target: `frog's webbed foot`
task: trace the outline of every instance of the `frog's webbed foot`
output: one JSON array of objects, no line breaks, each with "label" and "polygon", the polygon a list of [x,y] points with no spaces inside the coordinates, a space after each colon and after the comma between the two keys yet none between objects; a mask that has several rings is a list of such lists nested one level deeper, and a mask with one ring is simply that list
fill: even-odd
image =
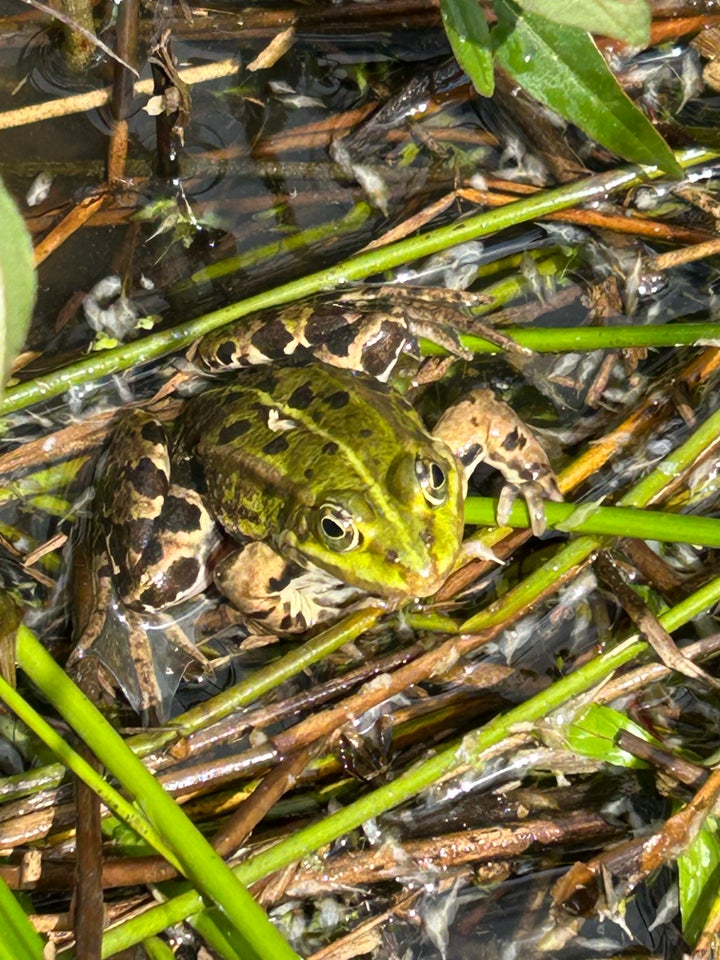
[{"label": "frog's webbed foot", "polygon": [[364,592],[348,585],[316,567],[304,568],[280,556],[265,542],[253,541],[241,549],[227,556],[215,567],[214,575],[217,586],[235,608],[251,621],[257,630],[268,633],[299,633],[315,625],[334,620]]},{"label": "frog's webbed foot", "polygon": [[146,721],[163,723],[167,717],[176,691],[189,664],[196,661],[206,670],[208,661],[189,638],[180,624],[163,613],[141,614],[123,607],[116,597],[111,597],[112,602],[89,620],[66,665],[71,673],[81,660],[90,657],[97,662],[101,683],[106,689],[119,688],[135,711]]},{"label": "frog's webbed foot", "polygon": [[507,404],[500,400],[488,389],[477,389],[446,412],[438,423],[432,434],[446,442],[455,453],[464,468],[466,482],[480,463],[484,462],[500,471],[507,482],[501,494],[498,510],[498,520],[501,524],[506,520],[515,497],[520,493],[528,505],[533,533],[540,536],[546,527],[544,504],[546,500],[558,501],[562,500],[555,475],[543,448],[530,429]]}]

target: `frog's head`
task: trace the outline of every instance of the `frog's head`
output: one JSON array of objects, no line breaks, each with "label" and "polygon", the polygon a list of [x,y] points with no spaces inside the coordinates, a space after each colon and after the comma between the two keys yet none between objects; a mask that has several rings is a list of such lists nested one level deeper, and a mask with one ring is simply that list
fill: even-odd
[{"label": "frog's head", "polygon": [[398,600],[431,595],[442,585],[456,560],[462,539],[464,495],[457,462],[446,445],[428,438],[428,442],[401,450],[391,462],[385,477],[377,477],[362,490],[335,488],[331,477],[321,490],[316,491],[312,503],[300,505],[285,525],[279,546],[283,553],[301,562],[311,562],[345,582],[387,599]]}]

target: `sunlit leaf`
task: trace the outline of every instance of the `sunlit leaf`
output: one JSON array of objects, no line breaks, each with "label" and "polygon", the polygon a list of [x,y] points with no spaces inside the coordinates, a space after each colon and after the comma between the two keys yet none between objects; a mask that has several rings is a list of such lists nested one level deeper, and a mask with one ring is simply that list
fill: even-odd
[{"label": "sunlit leaf", "polygon": [[575,0],[571,4],[565,0],[517,0],[519,6],[531,13],[538,14],[554,22],[574,27],[599,35],[609,36],[639,47],[646,47],[649,41],[651,16],[649,3],[645,0]]},{"label": "sunlit leaf", "polygon": [[563,26],[536,15],[524,14],[514,0],[495,0],[499,21],[492,34],[498,62],[533,96],[582,129],[590,136],[625,159],[659,167],[669,174],[680,176],[681,171],[668,146],[646,117],[623,92],[589,34],[573,27]]},{"label": "sunlit leaf", "polygon": [[3,879],[0,879],[0,930],[2,930],[2,952],[3,960],[44,960],[44,942],[31,924],[20,904]]},{"label": "sunlit leaf", "polygon": [[0,181],[0,387],[5,383],[12,363],[22,346],[29,326],[35,298],[36,286],[32,245],[22,218],[8,193]]},{"label": "sunlit leaf", "polygon": [[476,90],[484,96],[491,96],[494,88],[494,81],[489,29],[482,9],[476,0],[440,0],[441,10],[445,31],[457,61],[471,80]]},{"label": "sunlit leaf", "polygon": [[608,707],[596,704],[591,704],[576,716],[565,732],[565,738],[571,750],[576,753],[623,767],[641,768],[646,767],[646,763],[616,746],[615,739],[620,731],[629,732],[642,739],[651,742],[656,742],[645,730],[622,714]]},{"label": "sunlit leaf", "polygon": [[683,919],[683,935],[690,945],[694,944],[702,930],[709,912],[718,893],[718,886],[720,882],[720,843],[718,839],[717,822],[714,818],[708,818],[686,852],[678,860],[681,915]]}]

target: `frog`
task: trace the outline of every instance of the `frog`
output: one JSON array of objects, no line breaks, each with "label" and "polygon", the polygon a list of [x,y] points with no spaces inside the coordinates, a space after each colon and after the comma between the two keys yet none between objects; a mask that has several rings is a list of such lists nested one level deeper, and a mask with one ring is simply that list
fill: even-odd
[{"label": "frog", "polygon": [[[390,610],[436,593],[462,554],[463,508],[471,475],[481,462],[499,470],[505,481],[498,518],[502,524],[515,496],[521,494],[527,502],[535,535],[545,530],[544,502],[562,499],[547,454],[531,429],[488,387],[475,388],[444,412],[430,432],[412,405],[386,380],[403,352],[414,349],[419,331],[429,333],[461,357],[464,349],[444,315],[413,320],[411,311],[349,298],[329,309],[306,304],[241,321],[203,339],[191,355],[194,363],[211,382],[188,401],[170,428],[148,410],[138,407],[121,415],[102,458],[96,492],[95,576],[135,615],[166,611],[214,586],[256,631],[279,636],[297,634],[338,619],[343,613],[371,602]],[[87,622],[79,646],[81,653],[90,646]],[[233,378],[212,382],[230,368]]]}]

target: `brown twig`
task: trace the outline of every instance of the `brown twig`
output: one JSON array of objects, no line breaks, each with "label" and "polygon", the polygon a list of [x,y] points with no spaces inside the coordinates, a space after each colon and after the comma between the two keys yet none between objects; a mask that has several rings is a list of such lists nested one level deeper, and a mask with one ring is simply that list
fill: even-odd
[{"label": "brown twig", "polygon": [[[113,90],[112,86],[100,89],[0,113],[0,130],[38,122],[48,119],[84,112],[107,105],[112,100]],[[234,57],[225,60],[179,70],[180,79],[187,85],[205,82],[229,76],[238,70],[238,61]],[[153,90],[153,80],[138,80],[133,87],[133,94],[137,96],[150,95]]]},{"label": "brown twig", "polygon": [[[417,840],[403,841],[334,857],[325,861],[322,871],[298,867],[284,884],[283,897],[304,898],[321,895],[332,890],[352,888],[358,885],[416,878],[418,874],[446,876],[468,864],[481,864],[520,857],[532,848],[544,848],[610,840],[618,835],[618,829],[594,811],[576,811],[554,819],[533,819],[515,824],[474,829]],[[267,892],[264,888],[260,898],[264,905],[268,906]]]},{"label": "brown twig", "polygon": [[84,224],[108,202],[109,195],[103,190],[80,200],[77,204],[34,248],[35,265],[39,266],[42,262]]}]

